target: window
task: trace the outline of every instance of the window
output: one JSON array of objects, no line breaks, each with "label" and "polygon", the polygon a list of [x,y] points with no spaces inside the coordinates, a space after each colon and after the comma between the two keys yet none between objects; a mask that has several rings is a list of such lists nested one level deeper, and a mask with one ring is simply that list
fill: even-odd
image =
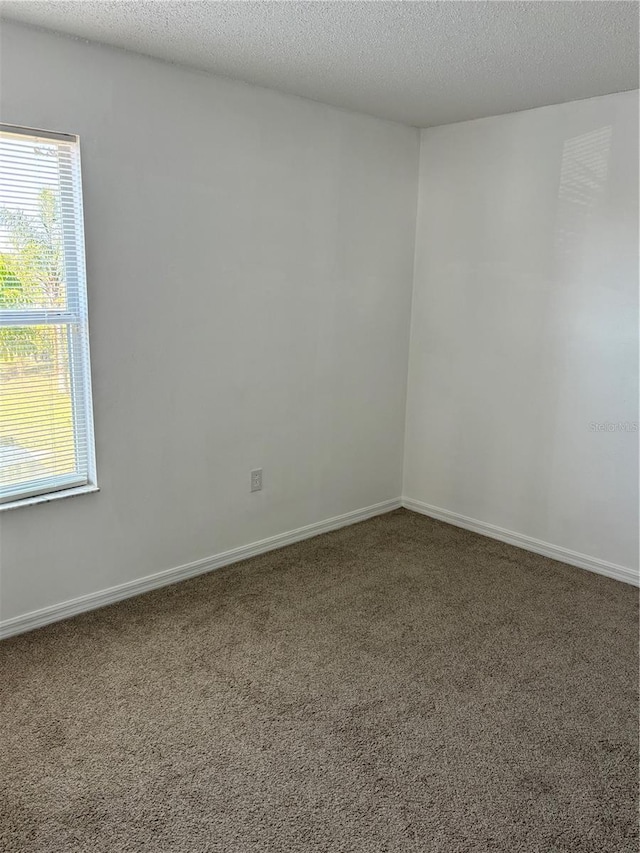
[{"label": "window", "polygon": [[0,124],[0,508],[96,489],[89,353],[79,141],[76,136],[25,129]]}]

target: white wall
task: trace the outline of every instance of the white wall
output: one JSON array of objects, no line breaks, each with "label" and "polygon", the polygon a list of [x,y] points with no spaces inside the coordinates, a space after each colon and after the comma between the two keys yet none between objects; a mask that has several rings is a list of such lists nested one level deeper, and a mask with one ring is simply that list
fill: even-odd
[{"label": "white wall", "polygon": [[[637,434],[591,431],[590,423],[638,422],[637,93],[628,93],[433,129],[422,133],[419,210],[410,358],[408,352],[417,188],[418,131],[16,25],[1,24],[0,117],[6,122],[81,134],[98,468],[101,493],[0,513],[0,616],[8,619],[401,495],[406,408],[405,496],[631,569],[637,562]],[[249,494],[249,469],[264,467],[264,492]],[[411,385],[405,398],[407,358]]]},{"label": "white wall", "polygon": [[[138,56],[4,23],[1,30],[0,103],[2,121],[81,134],[99,493],[1,513],[1,615],[6,619],[401,495],[407,353],[413,267],[419,134],[413,129],[171,66]],[[249,494],[249,470],[264,468],[264,491]]]},{"label": "white wall", "polygon": [[407,413],[404,494],[409,498],[631,569],[638,564],[638,433],[621,431],[593,432],[591,423],[638,422],[638,97],[631,92],[423,131]]}]

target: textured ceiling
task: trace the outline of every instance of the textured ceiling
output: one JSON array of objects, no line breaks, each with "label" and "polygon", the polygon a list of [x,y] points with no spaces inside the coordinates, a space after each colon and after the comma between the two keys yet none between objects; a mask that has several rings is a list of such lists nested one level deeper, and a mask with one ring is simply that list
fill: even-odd
[{"label": "textured ceiling", "polygon": [[2,16],[105,43],[193,67],[416,126],[428,126],[492,115],[638,87],[638,5],[634,2],[450,2],[196,2],[2,2]]}]

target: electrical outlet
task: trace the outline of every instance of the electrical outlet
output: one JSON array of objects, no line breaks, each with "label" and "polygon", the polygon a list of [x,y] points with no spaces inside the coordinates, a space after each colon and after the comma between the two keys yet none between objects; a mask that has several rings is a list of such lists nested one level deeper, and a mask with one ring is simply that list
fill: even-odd
[{"label": "electrical outlet", "polygon": [[250,472],[251,482],[251,492],[254,492],[262,490],[262,480],[263,472],[261,468],[259,469],[255,469]]}]

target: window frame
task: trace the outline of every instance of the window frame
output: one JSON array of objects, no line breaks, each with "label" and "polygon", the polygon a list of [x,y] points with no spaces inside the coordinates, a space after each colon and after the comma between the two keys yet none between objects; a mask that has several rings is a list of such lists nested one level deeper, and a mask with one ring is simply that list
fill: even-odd
[{"label": "window frame", "polygon": [[[64,260],[66,308],[62,309],[33,308],[25,307],[0,309],[0,328],[51,325],[65,328],[68,353],[68,374],[71,403],[76,469],[73,473],[34,478],[16,486],[0,497],[0,511],[75,495],[99,491],[97,481],[93,411],[87,283],[85,259],[83,202],[80,141],[78,135],[0,123],[0,133],[25,138],[35,138],[67,143],[72,147],[69,165],[58,164],[58,173],[61,177],[66,171],[65,186],[71,187],[73,198],[72,210],[63,204],[60,209],[62,250]],[[86,453],[79,452],[79,437],[83,435]],[[68,286],[69,278],[76,278],[73,288]],[[86,477],[83,470],[86,464]]]}]

